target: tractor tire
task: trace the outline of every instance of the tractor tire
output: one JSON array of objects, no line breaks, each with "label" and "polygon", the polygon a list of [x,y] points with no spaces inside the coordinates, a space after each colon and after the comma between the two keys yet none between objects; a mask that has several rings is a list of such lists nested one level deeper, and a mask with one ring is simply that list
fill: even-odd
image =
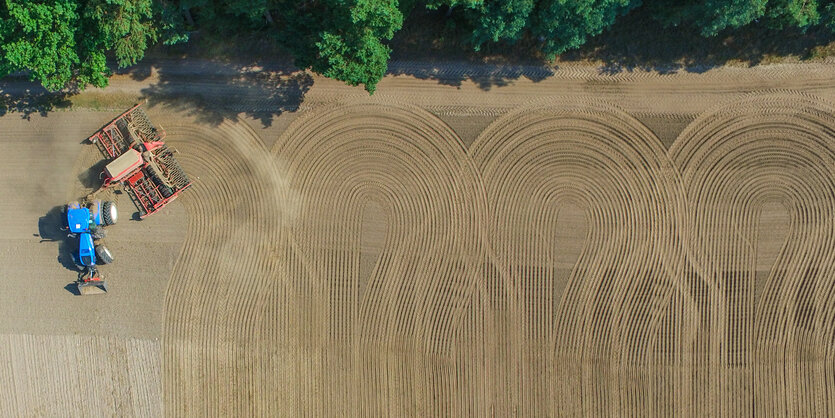
[{"label": "tractor tire", "polygon": [[96,229],[91,229],[91,235],[94,240],[98,240],[102,239],[106,237],[106,232],[107,231],[102,228],[94,228]]},{"label": "tractor tire", "polygon": [[103,245],[99,245],[95,247],[96,256],[99,262],[98,264],[110,264],[113,260],[112,255],[108,249]]},{"label": "tractor tire", "polygon": [[115,203],[111,201],[105,201],[102,206],[102,221],[105,227],[117,223],[118,213]]},{"label": "tractor tire", "polygon": [[161,195],[162,193],[163,198],[167,198],[173,195],[173,190],[169,187],[165,185],[160,185],[159,188]]}]

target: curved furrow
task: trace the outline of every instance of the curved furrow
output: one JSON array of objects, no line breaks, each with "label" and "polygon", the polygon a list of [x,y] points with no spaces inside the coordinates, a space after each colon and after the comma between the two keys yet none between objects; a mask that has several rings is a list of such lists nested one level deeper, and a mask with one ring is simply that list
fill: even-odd
[{"label": "curved furrow", "polygon": [[681,225],[691,233],[687,251],[693,266],[694,288],[703,289],[690,295],[696,304],[702,329],[689,334],[694,372],[693,403],[700,410],[721,414],[746,413],[754,403],[758,411],[806,415],[831,415],[833,403],[825,388],[833,384],[831,336],[833,331],[832,288],[835,235],[835,107],[812,96],[790,92],[763,92],[715,108],[695,120],[679,137],[669,154],[680,170],[689,205]]},{"label": "curved furrow", "polygon": [[455,371],[445,367],[453,358],[452,323],[462,314],[477,274],[480,251],[478,227],[484,216],[478,196],[477,178],[459,139],[444,123],[425,111],[405,105],[359,102],[299,117],[276,143],[275,156],[288,164],[292,187],[300,196],[301,214],[287,229],[296,262],[288,265],[292,291],[306,302],[299,315],[310,323],[296,336],[300,358],[316,351],[319,362],[297,365],[301,400],[296,413],[332,414],[460,415],[450,402],[453,393],[432,391],[440,382],[451,386],[456,378]]},{"label": "curved furrow", "polygon": [[[680,197],[676,175],[658,139],[638,121],[619,110],[602,103],[552,99],[514,111],[491,124],[475,143],[470,152],[483,177],[490,215],[486,233],[490,241],[489,286],[481,289],[485,297],[480,314],[493,320],[484,327],[491,339],[487,346],[500,349],[486,355],[494,359],[483,372],[473,365],[474,380],[484,381],[495,408],[503,414],[549,415],[578,412],[607,415],[623,410],[650,412],[657,370],[651,367],[655,354],[647,344],[674,289],[682,260],[674,227]],[[560,212],[569,204],[581,207],[587,230],[573,234],[571,222],[560,222]],[[560,257],[563,252],[574,253],[572,261]],[[637,386],[625,382],[645,382]]]},{"label": "curved furrow", "polygon": [[163,371],[167,415],[179,415],[187,413],[203,415],[260,413],[263,405],[258,395],[273,397],[279,382],[263,380],[262,362],[271,354],[270,347],[262,341],[265,298],[281,279],[272,260],[274,243],[278,238],[278,226],[285,214],[277,198],[282,176],[255,133],[241,124],[226,123],[211,128],[163,118],[159,123],[166,127],[168,143],[179,150],[178,159],[195,184],[179,198],[189,213],[189,234],[170,282],[166,301]]}]

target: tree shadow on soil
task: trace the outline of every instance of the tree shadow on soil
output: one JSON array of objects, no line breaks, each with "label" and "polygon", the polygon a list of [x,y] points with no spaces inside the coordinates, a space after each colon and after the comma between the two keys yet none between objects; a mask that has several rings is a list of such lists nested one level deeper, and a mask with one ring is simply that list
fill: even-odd
[{"label": "tree shadow on soil", "polygon": [[48,112],[61,107],[66,107],[70,105],[68,98],[75,93],[75,89],[63,92],[51,92],[42,87],[40,84],[23,79],[17,79],[10,77],[0,81],[0,117],[9,113],[15,113],[20,114],[21,118],[28,120],[32,114],[38,114],[42,116],[46,116]]},{"label": "tree shadow on soil", "polygon": [[727,30],[714,37],[706,38],[698,34],[698,28],[686,27],[663,28],[643,7],[617,19],[615,24],[577,49],[566,52],[550,63],[539,50],[539,41],[526,36],[514,44],[496,43],[483,45],[481,51],[476,52],[467,40],[470,25],[463,16],[463,8],[457,8],[450,14],[445,7],[431,12],[416,7],[392,41],[392,60],[389,65],[389,74],[436,80],[439,84],[458,86],[465,81],[473,82],[483,90],[506,85],[523,77],[537,82],[560,72],[559,65],[580,64],[597,65],[599,75],[612,75],[637,71],[647,71],[670,75],[677,72],[702,73],[726,64],[740,64],[750,66],[785,61],[804,61],[835,54],[835,34],[823,27],[813,28],[806,31],[790,28],[779,30],[769,28],[766,22],[755,22],[739,29]]},{"label": "tree shadow on soil", "polygon": [[259,120],[265,128],[271,126],[273,119],[285,112],[297,110],[313,83],[313,79],[308,73],[291,68],[283,68],[277,65],[272,66],[232,64],[201,60],[176,59],[155,61],[151,64],[141,64],[122,71],[137,80],[144,80],[155,72],[159,81],[140,91],[147,99],[148,107],[160,106],[165,109],[184,112],[202,122],[217,125],[226,120],[237,120],[240,114]]},{"label": "tree shadow on soil", "polygon": [[405,75],[424,80],[434,80],[443,85],[460,86],[466,81],[474,83],[478,88],[487,91],[494,87],[506,86],[521,78],[539,82],[555,74],[556,70],[553,65],[546,65],[540,54],[522,42],[516,45],[491,44],[483,46],[481,51],[476,52],[466,38],[466,21],[459,15],[460,9],[454,9],[455,13],[448,13],[448,8],[443,7],[437,10],[427,10],[418,6],[411,12],[402,29],[396,33],[390,44],[392,49],[387,75]]},{"label": "tree shadow on soil", "polygon": [[469,81],[475,84],[481,89],[487,91],[494,87],[502,87],[510,84],[515,80],[523,77],[535,82],[541,81],[555,74],[555,69],[541,65],[490,64],[466,62],[447,62],[440,64],[429,62],[418,63],[394,61],[389,63],[388,74],[393,75],[406,75],[424,80],[428,79],[435,80],[441,85],[459,86],[465,81]]}]

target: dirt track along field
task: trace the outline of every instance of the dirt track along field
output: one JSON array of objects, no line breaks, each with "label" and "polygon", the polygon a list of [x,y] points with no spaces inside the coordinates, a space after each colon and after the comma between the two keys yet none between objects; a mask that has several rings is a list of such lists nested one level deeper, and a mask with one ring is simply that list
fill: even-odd
[{"label": "dirt track along field", "polygon": [[[750,414],[831,414],[835,320],[832,297],[835,220],[835,66],[800,65],[716,70],[701,74],[598,74],[586,68],[566,68],[536,82],[522,78],[503,85],[388,77],[373,97],[317,77],[296,111],[272,98],[242,101],[255,113],[280,106],[271,119],[229,116],[224,107],[237,108],[235,84],[207,86],[171,80],[165,87],[186,96],[205,89],[199,108],[151,100],[147,112],[166,132],[194,186],[161,213],[141,222],[128,221],[133,210],[125,195],[115,195],[124,219],[107,235],[117,261],[106,267],[112,292],[101,298],[77,298],[63,288],[75,275],[58,261],[59,243],[46,240],[49,210],[89,190],[87,168],[99,162],[95,149],[79,142],[119,112],[57,112],[25,120],[12,113],[1,118],[3,190],[2,288],[8,296],[22,279],[35,284],[2,299],[0,382],[11,389],[0,409],[27,415],[128,413],[138,415],[402,415],[425,416]],[[42,154],[55,156],[49,183],[18,174],[20,166],[43,164]],[[116,77],[107,93],[154,92],[141,82]],[[91,405],[76,404],[86,384],[108,390]],[[439,72],[453,78],[473,69],[452,66]],[[133,255],[137,246],[159,263],[143,263]]]}]

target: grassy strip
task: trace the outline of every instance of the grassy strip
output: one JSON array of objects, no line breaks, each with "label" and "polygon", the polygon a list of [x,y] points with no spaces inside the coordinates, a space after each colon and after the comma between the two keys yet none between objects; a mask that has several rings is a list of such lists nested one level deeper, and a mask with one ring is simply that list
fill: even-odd
[{"label": "grassy strip", "polygon": [[137,95],[121,92],[108,93],[100,92],[83,92],[69,97],[67,105],[57,107],[57,109],[64,110],[83,109],[107,111],[120,111],[130,107],[141,101],[142,97]]},{"label": "grassy strip", "polygon": [[39,114],[44,115],[48,112],[55,111],[89,110],[104,111],[120,111],[130,107],[141,101],[142,97],[136,95],[116,92],[112,93],[98,92],[83,92],[74,94],[68,93],[49,93],[18,95],[7,94],[0,96],[0,116],[9,113],[17,113],[23,117],[27,117],[32,114]]}]

